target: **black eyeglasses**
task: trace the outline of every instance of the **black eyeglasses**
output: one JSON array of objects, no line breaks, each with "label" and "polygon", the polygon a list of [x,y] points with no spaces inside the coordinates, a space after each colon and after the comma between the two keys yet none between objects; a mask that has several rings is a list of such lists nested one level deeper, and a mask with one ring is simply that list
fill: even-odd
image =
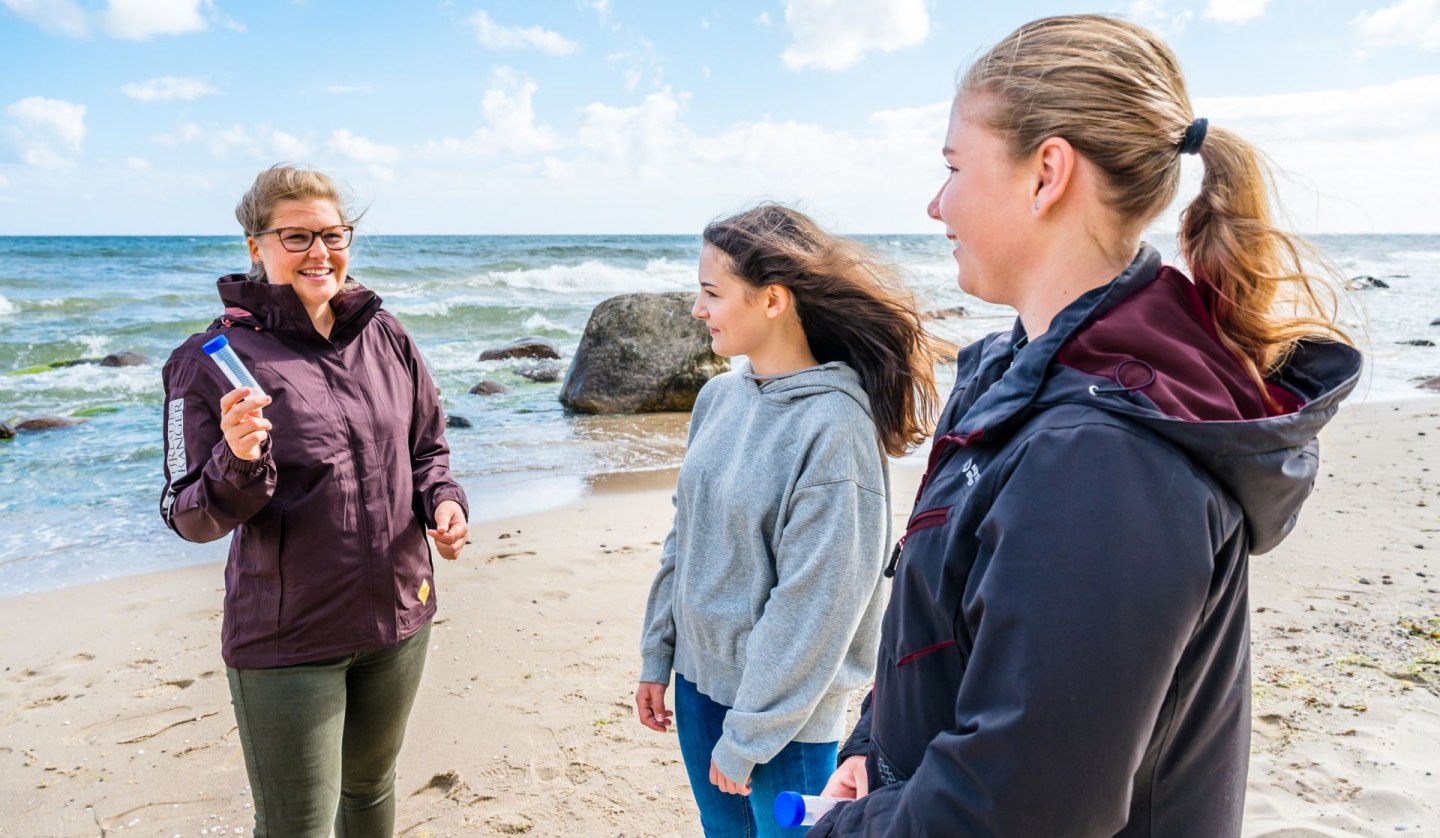
[{"label": "black eyeglasses", "polygon": [[319,237],[326,248],[333,251],[343,250],[349,247],[352,241],[354,228],[352,225],[338,225],[317,231],[299,227],[286,227],[257,231],[251,234],[256,237],[267,234],[276,234],[283,248],[290,252],[305,252],[311,248],[315,239]]}]

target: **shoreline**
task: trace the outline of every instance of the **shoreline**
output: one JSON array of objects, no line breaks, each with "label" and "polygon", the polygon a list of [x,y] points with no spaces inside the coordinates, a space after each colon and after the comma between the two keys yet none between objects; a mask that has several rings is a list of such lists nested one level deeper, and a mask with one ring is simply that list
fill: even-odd
[{"label": "shoreline", "polygon": [[[424,677],[397,770],[398,835],[688,835],[699,829],[675,738],[642,729],[631,708],[645,595],[671,518],[672,469],[596,477],[581,498],[554,509],[474,524],[474,541],[457,564],[437,562],[438,613]],[[1244,835],[1273,837],[1426,834],[1440,830],[1440,752],[1440,594],[1440,399],[1348,405],[1322,437],[1322,471],[1295,533],[1274,552],[1250,560],[1254,686],[1252,754]],[[219,651],[221,566],[209,563],[0,599],[0,642],[6,650],[0,706],[0,836],[94,835],[99,828],[148,835],[193,834],[194,829],[249,832],[249,796]],[[914,457],[892,463],[896,517],[903,523],[924,461]]]}]

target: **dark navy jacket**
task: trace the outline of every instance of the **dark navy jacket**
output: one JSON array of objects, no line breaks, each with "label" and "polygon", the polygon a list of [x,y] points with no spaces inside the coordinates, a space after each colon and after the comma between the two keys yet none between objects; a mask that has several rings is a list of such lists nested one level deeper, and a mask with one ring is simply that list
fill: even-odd
[{"label": "dark navy jacket", "polygon": [[836,809],[810,832],[811,836],[1230,836],[1240,832],[1249,748],[1248,557],[1274,548],[1293,527],[1319,467],[1316,435],[1357,381],[1361,359],[1355,350],[1335,343],[1305,342],[1270,383],[1271,406],[1216,336],[1205,300],[1195,285],[1146,247],[1112,283],[1085,294],[1057,315],[1046,333],[1019,349],[1022,327],[973,343],[959,355],[956,387],[939,423],[926,475],[896,561],[894,586],[883,626],[875,687],[843,756],[866,753],[872,793]]}]

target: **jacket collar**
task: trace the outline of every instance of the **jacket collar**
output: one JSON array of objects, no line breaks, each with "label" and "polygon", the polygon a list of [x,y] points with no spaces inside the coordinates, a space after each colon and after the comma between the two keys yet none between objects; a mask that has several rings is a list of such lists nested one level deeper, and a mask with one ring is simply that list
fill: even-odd
[{"label": "jacket collar", "polygon": [[991,433],[1016,417],[1023,416],[1039,395],[1046,381],[1048,371],[1057,354],[1077,331],[1156,279],[1161,266],[1160,254],[1148,244],[1142,244],[1136,257],[1124,271],[1108,283],[1083,294],[1057,314],[1044,334],[1028,341],[1020,352],[1014,350],[1027,336],[1018,318],[1011,332],[990,342],[983,348],[975,377],[1001,376],[978,396],[948,433],[967,435],[979,432]]},{"label": "jacket collar", "polygon": [[[258,281],[245,274],[232,274],[221,277],[216,283],[220,298],[226,307],[226,315],[233,321],[259,328],[308,339],[322,340],[293,287]],[[336,319],[329,340],[333,343],[343,343],[359,333],[379,309],[382,301],[377,294],[351,279],[344,290],[335,296],[330,303]]]}]

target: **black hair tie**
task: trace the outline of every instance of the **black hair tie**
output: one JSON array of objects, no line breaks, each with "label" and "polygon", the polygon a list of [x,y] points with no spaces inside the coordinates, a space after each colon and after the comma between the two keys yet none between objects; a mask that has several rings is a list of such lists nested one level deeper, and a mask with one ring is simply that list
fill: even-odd
[{"label": "black hair tie", "polygon": [[1187,128],[1178,148],[1179,154],[1198,154],[1205,138],[1209,120],[1205,118],[1196,118]]}]

